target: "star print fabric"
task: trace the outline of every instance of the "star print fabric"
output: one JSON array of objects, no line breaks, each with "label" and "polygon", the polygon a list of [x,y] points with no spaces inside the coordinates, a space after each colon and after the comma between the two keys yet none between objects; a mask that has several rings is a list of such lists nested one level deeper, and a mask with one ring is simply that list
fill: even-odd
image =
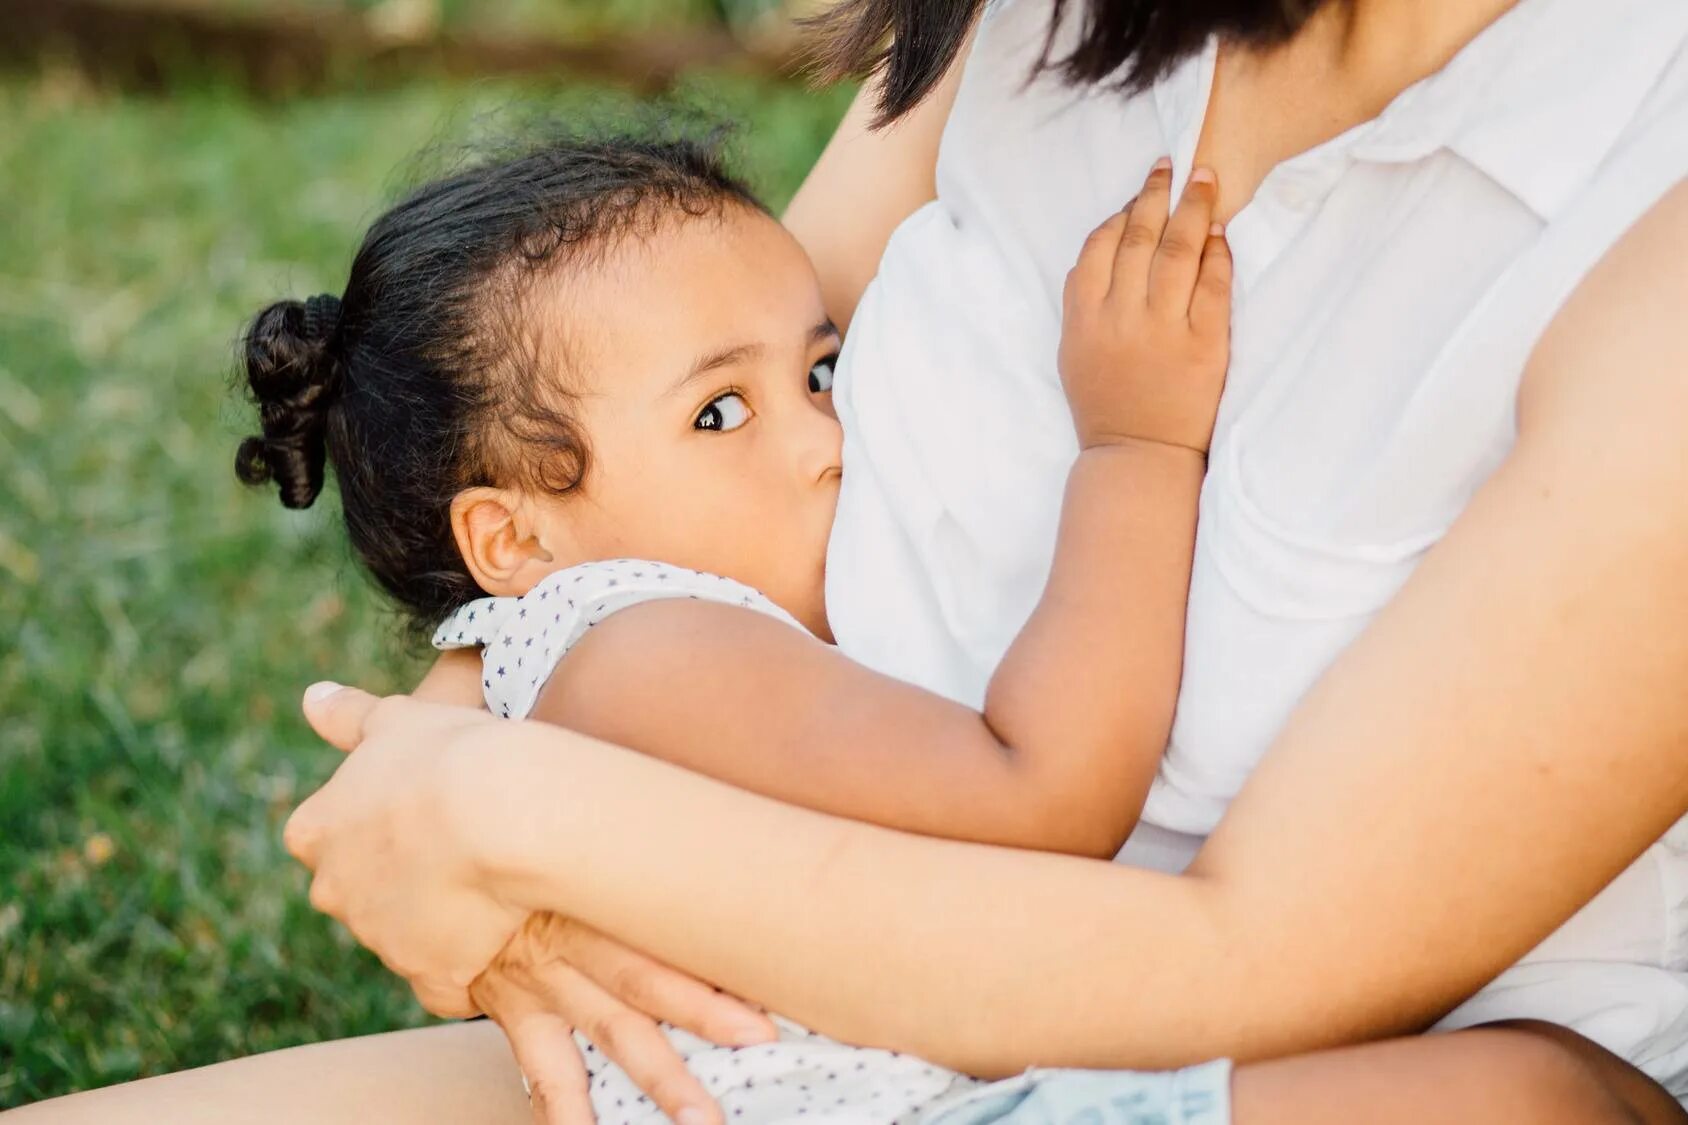
[{"label": "star print fabric", "polygon": [[[773,1121],[835,1125],[910,1125],[923,1119],[925,1110],[941,1100],[982,1085],[979,1081],[899,1052],[848,1046],[828,1039],[777,1016],[780,1040],[756,1047],[720,1048],[687,1032],[664,1025],[664,1031],[693,1074],[720,1105],[727,1125],[764,1125]],[[612,1064],[583,1037],[577,1036],[587,1066],[589,1091],[598,1125],[657,1125],[668,1120],[622,1069]]]},{"label": "star print fabric", "polygon": [[731,579],[652,561],[623,559],[583,564],[550,574],[521,597],[485,597],[466,604],[450,615],[435,631],[433,645],[441,650],[475,647],[483,648],[483,693],[490,712],[503,718],[526,718],[558,662],[587,632],[617,611],[645,602],[673,598],[707,600],[757,610],[802,630],[796,620],[759,592]]}]

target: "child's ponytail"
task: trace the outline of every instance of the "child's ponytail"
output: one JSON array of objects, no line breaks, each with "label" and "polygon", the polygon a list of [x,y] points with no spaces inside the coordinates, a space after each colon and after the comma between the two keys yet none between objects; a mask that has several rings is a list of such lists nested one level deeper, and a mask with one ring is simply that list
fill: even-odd
[{"label": "child's ponytail", "polygon": [[325,294],[305,301],[287,300],[270,305],[256,316],[246,335],[243,360],[247,385],[259,408],[261,433],[242,440],[234,462],[237,477],[251,486],[275,481],[284,507],[296,509],[308,508],[323,488],[326,453],[326,419],[338,389],[338,362],[334,349],[340,306],[338,298]]}]

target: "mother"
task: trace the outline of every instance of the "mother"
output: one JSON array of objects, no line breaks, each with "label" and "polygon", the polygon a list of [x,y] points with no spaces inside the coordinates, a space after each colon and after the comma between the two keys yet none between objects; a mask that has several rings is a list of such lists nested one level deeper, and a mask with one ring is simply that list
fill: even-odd
[{"label": "mother", "polygon": [[[852,437],[827,590],[834,630],[852,654],[965,699],[975,694],[1041,585],[1070,438],[1043,421],[1060,402],[1052,364],[1062,275],[1081,239],[1163,151],[1217,168],[1239,279],[1233,365],[1203,500],[1181,701],[1170,752],[1127,857],[1176,874],[912,837],[786,807],[570,733],[345,691],[313,706],[319,730],[362,748],[290,824],[289,844],[319,872],[314,894],[443,1010],[466,1010],[465,989],[530,911],[558,911],[837,1037],[898,1047],[980,1073],[1028,1066],[1171,1067],[1211,1057],[1278,1058],[1444,1025],[1534,1017],[1601,1041],[1681,1097],[1688,1093],[1688,580],[1688,187],[1688,7],[1672,0],[1097,0],[1055,22],[1041,0],[849,1],[829,18],[836,64],[859,63],[893,33],[878,109],[896,128],[868,131],[869,102],[854,108],[787,217],[820,266],[835,320],[853,322],[838,398]],[[483,1120],[507,1103],[508,1062],[458,1048],[478,1032],[409,1035],[216,1068],[158,1091],[209,1107],[220,1090],[321,1115],[379,1096],[383,1120],[440,1112],[452,1097]],[[1332,1119],[1392,1120],[1391,1091],[1431,1083],[1448,1120],[1631,1120],[1646,1095],[1634,1070],[1550,1053],[1478,1058],[1452,1038],[1379,1045],[1358,1087],[1332,1076]],[[436,1057],[459,1068],[398,1090],[393,1068]],[[1343,1057],[1329,1052],[1243,1073],[1255,1085]],[[558,1025],[536,1010],[509,1025],[519,1044]],[[108,1097],[106,1114],[144,1103],[139,1089]],[[1058,72],[1021,82],[1042,54]]]}]

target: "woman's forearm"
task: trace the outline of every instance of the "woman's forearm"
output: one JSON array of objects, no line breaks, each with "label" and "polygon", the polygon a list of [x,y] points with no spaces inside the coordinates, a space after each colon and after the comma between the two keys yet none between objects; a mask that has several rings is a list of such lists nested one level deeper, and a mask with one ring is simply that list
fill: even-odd
[{"label": "woman's forearm", "polygon": [[[492,770],[470,784],[578,795],[543,804],[505,801],[490,851],[497,893],[532,909],[558,907],[712,981],[841,1039],[907,1050],[974,1073],[1009,1073],[1029,1065],[1175,1064],[1211,1054],[1210,1012],[1243,984],[1226,967],[1243,965],[1226,954],[1205,883],[1086,860],[916,837],[782,805],[648,758],[540,725],[505,727],[501,745],[476,756]],[[1140,966],[1177,963],[1214,965],[1194,989],[1183,973],[1142,974]],[[1183,1036],[1168,1023],[1196,1012]],[[566,865],[539,858],[571,855]]]}]

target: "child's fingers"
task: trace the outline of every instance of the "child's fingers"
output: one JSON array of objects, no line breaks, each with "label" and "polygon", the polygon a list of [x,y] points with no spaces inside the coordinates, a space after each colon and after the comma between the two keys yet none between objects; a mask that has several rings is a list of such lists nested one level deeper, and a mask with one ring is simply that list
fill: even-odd
[{"label": "child's fingers", "polygon": [[1212,223],[1217,193],[1216,177],[1211,169],[1199,166],[1192,173],[1182,197],[1164,229],[1149,272],[1148,297],[1150,307],[1161,313],[1182,318],[1189,313],[1194,288]]},{"label": "child's fingers", "polygon": [[1228,241],[1221,226],[1214,222],[1206,240],[1189,312],[1191,326],[1200,335],[1228,339],[1234,276],[1234,264]]},{"label": "child's fingers", "polygon": [[1132,205],[1121,236],[1114,266],[1110,296],[1128,299],[1146,299],[1148,277],[1155,253],[1161,241],[1169,213],[1172,175],[1170,159],[1162,158],[1151,170],[1143,189]]},{"label": "child's fingers", "polygon": [[1108,293],[1118,247],[1134,201],[1130,201],[1119,211],[1110,216],[1089,235],[1082,247],[1076,263],[1067,276],[1064,299],[1069,300],[1081,295],[1099,299]]}]

